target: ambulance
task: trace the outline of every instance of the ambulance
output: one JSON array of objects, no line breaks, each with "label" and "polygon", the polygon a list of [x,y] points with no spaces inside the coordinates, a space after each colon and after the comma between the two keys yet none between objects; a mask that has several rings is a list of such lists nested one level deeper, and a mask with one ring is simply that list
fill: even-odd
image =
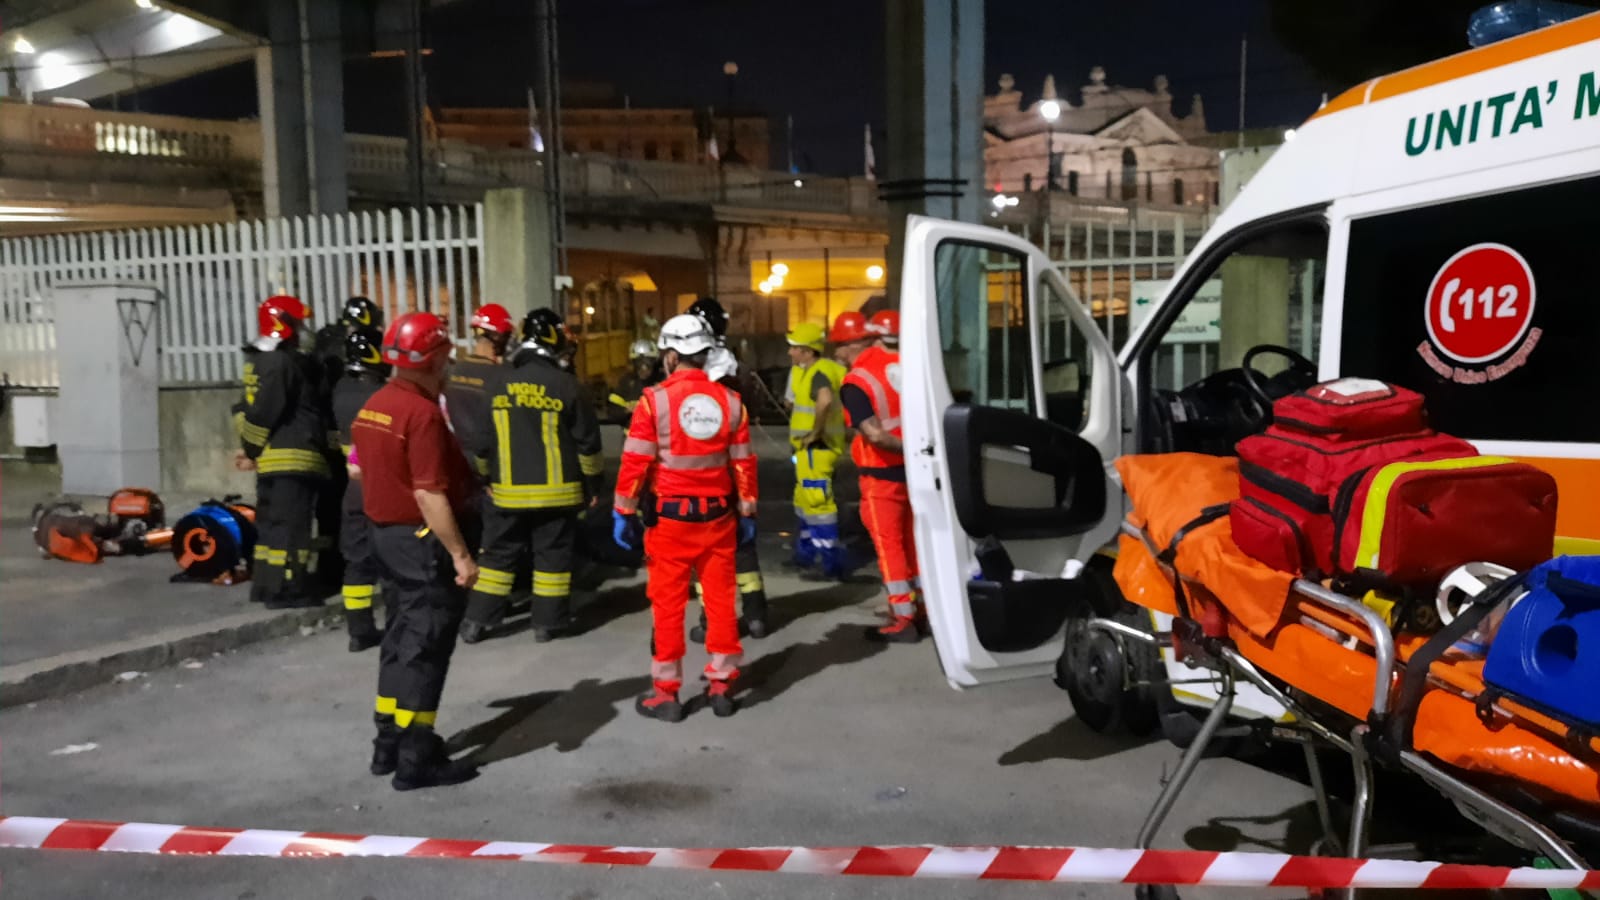
[{"label": "ambulance", "polygon": [[[1120,454],[1181,451],[1228,454],[1236,441],[1264,428],[1272,399],[1320,381],[1353,375],[1404,385],[1424,394],[1434,428],[1470,439],[1481,451],[1531,461],[1559,480],[1559,552],[1600,552],[1600,286],[1600,15],[1589,15],[1363,83],[1326,104],[1271,157],[1188,256],[1154,309],[1118,355],[1045,253],[1021,238],[989,227],[923,218],[908,222],[902,295],[903,432],[925,600],[944,675],[956,688],[1055,672],[1090,725],[1138,727],[1177,704],[1202,707],[1216,694],[1172,661],[1141,661],[1113,634],[1076,627],[1089,615],[1162,630],[1117,596],[1103,557],[1126,511],[1113,462]],[[1169,339],[1197,314],[1221,333],[1207,351]],[[1242,688],[1235,711],[1276,719],[1282,708]]]}]

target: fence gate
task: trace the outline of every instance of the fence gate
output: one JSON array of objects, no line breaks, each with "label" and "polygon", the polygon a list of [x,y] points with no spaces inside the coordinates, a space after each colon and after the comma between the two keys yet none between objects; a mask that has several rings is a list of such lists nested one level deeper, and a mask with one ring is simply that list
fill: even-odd
[{"label": "fence gate", "polygon": [[16,387],[51,388],[58,386],[55,329],[71,325],[56,320],[52,297],[56,284],[91,281],[152,283],[162,295],[159,311],[163,385],[226,383],[240,378],[240,347],[255,335],[254,307],[267,295],[283,293],[296,295],[313,307],[316,327],[334,320],[347,297],[359,295],[373,299],[390,317],[421,308],[445,316],[457,338],[466,338],[469,313],[478,303],[484,270],[483,206],[462,206],[250,221],[225,224],[0,239],[0,376]]}]

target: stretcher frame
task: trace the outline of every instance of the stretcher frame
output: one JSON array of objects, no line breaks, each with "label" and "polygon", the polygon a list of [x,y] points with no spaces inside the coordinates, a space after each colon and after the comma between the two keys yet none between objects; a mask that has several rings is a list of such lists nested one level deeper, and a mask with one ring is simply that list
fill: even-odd
[{"label": "stretcher frame", "polygon": [[[1177,769],[1162,788],[1139,830],[1135,847],[1149,850],[1164,821],[1231,713],[1237,679],[1251,683],[1293,715],[1293,723],[1273,723],[1269,739],[1302,744],[1324,839],[1312,850],[1359,858],[1367,852],[1374,793],[1373,741],[1381,739],[1381,726],[1389,714],[1397,667],[1395,644],[1388,626],[1374,610],[1317,582],[1296,578],[1291,589],[1303,599],[1356,620],[1367,631],[1377,664],[1370,716],[1343,735],[1317,719],[1315,712],[1272,681],[1225,639],[1205,638],[1196,643],[1181,639],[1174,642],[1172,632],[1150,633],[1109,619],[1091,618],[1084,624],[1127,640],[1136,640],[1157,648],[1173,646],[1181,663],[1214,672],[1219,683],[1219,700],[1209,709],[1192,743],[1183,751]],[[1460,814],[1485,832],[1524,850],[1542,855],[1561,869],[1589,869],[1588,863],[1562,837],[1519,810],[1450,773],[1409,748],[1391,755],[1401,769],[1415,776],[1450,800]],[[1355,785],[1348,828],[1342,843],[1335,827],[1317,748],[1329,747],[1350,756]],[[1144,530],[1124,520],[1121,531],[1140,540],[1170,577],[1179,577]],[[1339,896],[1354,897],[1354,889],[1342,892]]]}]

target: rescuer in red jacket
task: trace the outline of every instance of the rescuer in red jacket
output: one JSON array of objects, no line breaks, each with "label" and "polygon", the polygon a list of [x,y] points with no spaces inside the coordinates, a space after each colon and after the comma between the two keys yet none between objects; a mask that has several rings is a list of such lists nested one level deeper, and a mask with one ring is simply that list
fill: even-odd
[{"label": "rescuer in red jacket", "polygon": [[657,521],[643,536],[654,625],[653,692],[638,699],[636,709],[648,717],[676,723],[685,716],[678,695],[683,680],[684,620],[691,578],[698,573],[707,616],[706,648],[711,658],[704,671],[709,683],[707,697],[716,716],[731,716],[738,708],[732,695],[742,656],[736,609],[736,546],[754,540],[758,474],[745,411],[739,394],[710,380],[703,367],[716,342],[712,329],[696,315],[678,315],[664,324],[658,341],[667,380],[644,391],[632,417],[622,457],[614,504],[614,539],[629,550],[640,541],[639,500],[648,486],[655,497]]},{"label": "rescuer in red jacket", "polygon": [[845,312],[834,321],[828,340],[836,345],[835,357],[850,369],[843,381],[841,399],[848,424],[857,430],[850,452],[859,472],[862,520],[873,539],[888,597],[890,617],[886,625],[868,631],[868,639],[911,644],[920,640],[918,570],[901,435],[899,354],[885,345],[898,336],[898,315],[879,312],[870,323],[860,312]]}]

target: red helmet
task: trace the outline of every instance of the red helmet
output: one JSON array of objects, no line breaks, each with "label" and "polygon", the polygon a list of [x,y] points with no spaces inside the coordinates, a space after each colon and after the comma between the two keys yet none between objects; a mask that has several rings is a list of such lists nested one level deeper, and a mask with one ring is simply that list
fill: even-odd
[{"label": "red helmet", "polygon": [[487,332],[496,336],[509,336],[515,331],[515,324],[508,311],[502,305],[491,303],[482,306],[475,310],[470,321],[470,327],[476,332]]},{"label": "red helmet", "polygon": [[869,329],[881,330],[883,337],[890,338],[898,337],[900,326],[900,316],[897,310],[882,310],[872,316],[868,324]]},{"label": "red helmet", "polygon": [[261,302],[257,309],[259,335],[264,338],[276,338],[290,341],[297,339],[304,324],[312,318],[312,310],[297,297],[286,295],[275,295]]},{"label": "red helmet", "polygon": [[828,341],[837,344],[850,343],[863,340],[875,339],[883,336],[882,331],[875,331],[870,327],[866,317],[858,311],[843,312],[836,318],[828,335]]},{"label": "red helmet", "polygon": [[383,339],[383,360],[399,368],[418,369],[424,368],[435,358],[449,351],[451,342],[447,327],[443,320],[430,312],[411,312],[398,317],[389,327]]}]

